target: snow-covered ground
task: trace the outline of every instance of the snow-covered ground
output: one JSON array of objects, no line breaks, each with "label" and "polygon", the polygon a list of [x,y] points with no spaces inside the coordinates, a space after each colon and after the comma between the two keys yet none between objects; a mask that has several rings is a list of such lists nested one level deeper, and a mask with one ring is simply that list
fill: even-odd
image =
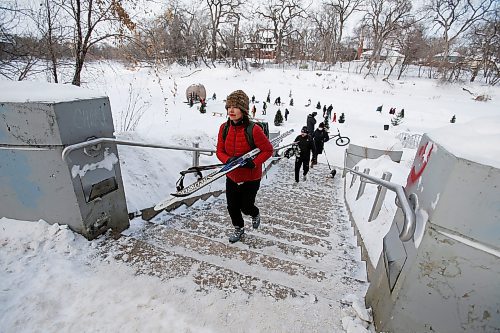
[{"label": "snow-covered ground", "polygon": [[[401,149],[401,142],[396,138],[399,133],[419,134],[441,128],[455,136],[451,141],[465,149],[469,134],[488,135],[482,149],[476,149],[473,155],[477,156],[498,151],[500,140],[497,134],[478,129],[493,122],[487,117],[499,117],[500,88],[466,84],[441,85],[435,80],[410,78],[400,81],[383,82],[380,78],[367,78],[338,69],[331,71],[303,71],[296,69],[272,69],[244,71],[225,68],[218,69],[173,67],[158,75],[149,68],[128,69],[117,63],[95,63],[85,72],[86,86],[110,97],[115,124],[118,129],[122,113],[126,108],[130,90],[142,98],[138,103],[148,108],[135,132],[116,133],[117,138],[158,144],[191,146],[193,142],[200,142],[200,147],[215,149],[217,128],[225,119],[211,112],[225,112],[223,98],[233,90],[241,89],[256,97],[257,118],[268,121],[272,132],[292,128],[298,131],[305,123],[307,114],[317,110],[320,123],[322,111],[315,108],[317,102],[333,106],[338,118],[345,112],[346,123],[330,123],[331,133],[336,133],[337,128],[355,144],[386,150]],[[182,288],[182,281],[168,286],[148,277],[135,275],[132,270],[98,255],[99,240],[88,242],[64,227],[40,222],[33,223],[0,218],[0,326],[4,332],[35,331],[117,331],[210,332],[201,321],[187,316],[185,311],[173,307],[170,300],[172,288]],[[191,154],[187,152],[120,146],[119,151],[129,213],[152,206],[174,190],[179,171],[191,166]],[[404,149],[402,164],[395,165],[386,159],[360,162],[360,170],[368,166],[376,172],[390,168],[393,175],[392,181],[404,184],[415,153],[414,149]],[[207,112],[202,114],[185,103],[185,89],[194,82],[206,86],[208,99]],[[320,155],[319,162],[343,166],[343,149],[331,142],[325,145],[325,154]],[[378,219],[368,225],[375,241],[385,233],[392,218],[391,212],[382,212]],[[394,106],[397,113],[404,108],[405,112],[403,123],[384,132],[383,125],[390,125],[392,116],[387,112]],[[282,127],[274,127],[273,120],[278,109],[291,111],[288,120]],[[353,213],[362,216],[368,212],[372,203],[359,200]],[[492,99],[486,102],[476,102],[464,87],[478,95],[488,95]],[[270,90],[271,98],[266,115],[262,115],[262,103]],[[201,156],[201,164],[217,163],[215,156]],[[464,135],[447,131],[454,126],[462,126]],[[279,107],[272,104],[278,95],[285,104]],[[215,303],[223,301],[214,297],[204,301]],[[497,164],[500,153],[490,157]],[[378,250],[376,243],[371,254],[375,257]],[[456,118],[456,124],[449,123],[454,114]],[[381,113],[375,110],[381,104],[383,108]],[[210,100],[215,92],[218,99]],[[295,106],[288,105],[291,97]],[[470,157],[470,150],[462,153]],[[312,104],[305,108],[309,98]],[[212,187],[222,186],[220,182]],[[188,291],[185,297],[192,297]]]}]

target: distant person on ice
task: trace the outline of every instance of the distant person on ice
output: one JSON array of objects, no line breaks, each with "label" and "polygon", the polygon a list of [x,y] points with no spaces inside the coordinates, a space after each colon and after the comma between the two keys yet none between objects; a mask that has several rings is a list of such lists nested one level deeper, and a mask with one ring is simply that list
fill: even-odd
[{"label": "distant person on ice", "polygon": [[312,138],[308,135],[308,131],[306,126],[304,126],[301,131],[301,134],[295,138],[294,143],[295,141],[299,149],[299,153],[296,157],[295,166],[295,182],[298,183],[299,181],[299,177],[301,166],[303,169],[303,181],[306,181],[306,177],[309,170],[309,164],[311,156],[312,151],[314,155],[315,149],[314,144]]},{"label": "distant person on ice", "polygon": [[[247,140],[245,131],[247,126],[251,125],[249,117],[249,97],[241,90],[236,90],[229,95],[226,100],[226,108],[228,116],[228,120],[219,127],[216,154],[219,160],[226,164],[234,160],[255,148],[260,148],[260,153],[252,160],[250,159],[245,165],[234,170],[228,173],[226,177],[226,188],[227,208],[233,225],[235,229],[229,240],[232,243],[239,241],[244,234],[244,222],[242,214],[249,215],[252,217],[252,225],[255,230],[260,226],[260,217],[259,208],[255,206],[255,199],[260,186],[260,181],[262,177],[262,164],[273,155],[273,148],[269,140],[260,126],[256,125],[252,125],[252,134],[255,147],[251,147]],[[224,139],[224,130],[228,125],[227,134]]]}]

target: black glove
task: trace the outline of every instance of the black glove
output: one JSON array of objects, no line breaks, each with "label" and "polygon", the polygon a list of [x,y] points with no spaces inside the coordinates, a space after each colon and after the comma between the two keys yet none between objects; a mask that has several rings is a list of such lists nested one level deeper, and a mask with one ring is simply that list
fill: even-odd
[{"label": "black glove", "polygon": [[239,157],[234,156],[232,157],[231,157],[227,160],[225,164],[228,164],[237,159]]},{"label": "black glove", "polygon": [[252,169],[256,167],[256,166],[253,160],[249,158],[243,166],[242,164],[242,168],[247,168]]}]

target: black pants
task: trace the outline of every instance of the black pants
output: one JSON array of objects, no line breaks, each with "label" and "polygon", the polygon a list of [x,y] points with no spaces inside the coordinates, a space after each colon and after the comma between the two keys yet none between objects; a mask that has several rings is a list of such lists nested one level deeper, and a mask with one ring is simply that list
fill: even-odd
[{"label": "black pants", "polygon": [[299,182],[299,176],[301,165],[303,168],[303,175],[305,175],[308,173],[309,169],[309,159],[305,160],[300,159],[296,159],[295,164],[295,181],[298,182]]},{"label": "black pants", "polygon": [[239,185],[228,178],[226,178],[226,188],[227,208],[232,221],[233,226],[238,227],[244,227],[244,222],[242,214],[249,215],[253,217],[257,216],[259,213],[259,209],[255,205],[255,199],[260,186],[260,180],[245,182]]}]

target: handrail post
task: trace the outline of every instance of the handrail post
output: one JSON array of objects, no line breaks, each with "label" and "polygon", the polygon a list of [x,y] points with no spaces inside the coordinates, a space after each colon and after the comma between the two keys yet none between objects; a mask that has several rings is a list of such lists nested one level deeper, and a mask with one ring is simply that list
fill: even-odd
[{"label": "handrail post", "polygon": [[[352,177],[351,182],[349,187],[352,188],[352,185],[353,187],[355,180],[356,182],[357,174],[353,173],[352,173]],[[354,169],[355,171],[359,171],[359,167],[357,166],[355,166]]]},{"label": "handrail post", "polygon": [[[199,165],[200,152],[195,150],[193,152],[193,165],[194,167],[198,167]],[[199,143],[197,142],[193,142],[193,147],[195,148],[199,148]]]},{"label": "handrail post", "polygon": [[[387,190],[387,188],[381,185],[378,185],[377,188],[378,188],[376,196],[369,217],[368,222],[370,222],[377,218],[381,209]],[[390,181],[392,174],[389,172],[384,172],[382,178],[383,180]]]},{"label": "handrail post", "polygon": [[399,202],[404,215],[404,224],[399,236],[400,240],[404,242],[408,241],[412,239],[415,231],[416,225],[416,220],[415,211],[418,206],[418,198],[415,193],[411,193],[407,195],[403,186],[398,184],[394,183],[357,171],[348,168],[344,168],[349,172],[357,174],[361,177],[370,180],[375,183],[379,184],[386,187],[390,190],[396,193]]},{"label": "handrail post", "polygon": [[[363,181],[363,179],[360,179],[360,185],[357,193],[356,200],[358,200],[364,193],[364,192],[366,185],[366,181]],[[368,175],[370,171],[370,169],[369,168],[365,168],[363,172],[364,174]]]}]

